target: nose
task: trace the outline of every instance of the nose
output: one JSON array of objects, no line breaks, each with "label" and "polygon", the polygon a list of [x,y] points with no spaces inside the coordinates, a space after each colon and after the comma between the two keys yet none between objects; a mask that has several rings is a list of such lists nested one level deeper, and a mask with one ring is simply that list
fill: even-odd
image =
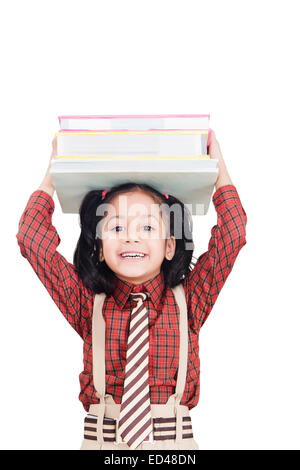
[{"label": "nose", "polygon": [[137,224],[133,222],[127,224],[126,228],[124,232],[124,237],[125,241],[130,242],[135,241],[133,242],[137,242],[140,240],[140,236],[138,231],[137,228]]},{"label": "nose", "polygon": [[131,229],[127,229],[124,237],[126,242],[139,242],[139,236],[137,232]]}]

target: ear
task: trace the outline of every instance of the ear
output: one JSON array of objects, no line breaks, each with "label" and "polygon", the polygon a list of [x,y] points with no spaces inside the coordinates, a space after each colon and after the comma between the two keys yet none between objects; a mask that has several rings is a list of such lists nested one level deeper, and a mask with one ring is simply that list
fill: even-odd
[{"label": "ear", "polygon": [[166,246],[165,255],[166,259],[170,261],[174,256],[176,249],[176,240],[174,236],[172,236],[166,240]]},{"label": "ear", "polygon": [[100,262],[103,262],[104,260],[103,251],[101,247],[100,246],[99,253],[99,258]]}]

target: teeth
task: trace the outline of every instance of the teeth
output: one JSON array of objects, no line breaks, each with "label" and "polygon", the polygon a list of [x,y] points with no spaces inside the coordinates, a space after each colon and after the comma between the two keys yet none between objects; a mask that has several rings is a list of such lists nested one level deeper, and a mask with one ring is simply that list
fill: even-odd
[{"label": "teeth", "polygon": [[129,258],[137,257],[141,258],[145,256],[143,255],[122,255],[122,257],[126,258],[131,257]]}]

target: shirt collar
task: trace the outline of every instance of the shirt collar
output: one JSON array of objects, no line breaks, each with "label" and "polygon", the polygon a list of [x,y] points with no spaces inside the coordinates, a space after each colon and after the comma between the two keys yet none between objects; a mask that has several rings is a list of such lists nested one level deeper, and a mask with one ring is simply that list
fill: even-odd
[{"label": "shirt collar", "polygon": [[114,286],[113,297],[119,308],[123,309],[134,287],[140,287],[141,291],[148,292],[150,298],[155,308],[158,308],[164,288],[164,275],[162,270],[159,274],[152,279],[140,284],[136,284],[126,281],[121,280],[113,273],[114,281]]}]

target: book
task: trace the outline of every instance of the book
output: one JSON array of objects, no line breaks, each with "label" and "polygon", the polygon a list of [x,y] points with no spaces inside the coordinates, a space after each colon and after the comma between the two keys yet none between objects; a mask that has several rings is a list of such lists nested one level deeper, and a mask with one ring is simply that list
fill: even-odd
[{"label": "book", "polygon": [[191,157],[207,155],[208,130],[180,130],[134,131],[130,130],[128,131],[60,131],[56,133],[57,139],[57,154],[58,158],[67,158],[82,157],[86,158],[99,157],[134,157],[141,158],[144,156],[159,157],[175,157],[180,156]]},{"label": "book", "polygon": [[108,171],[144,171],[148,171],[153,170],[153,165],[155,162],[155,169],[159,171],[166,171],[171,167],[175,171],[185,170],[187,169],[194,170],[215,169],[217,166],[217,159],[210,159],[210,155],[202,155],[204,156],[190,158],[188,157],[179,157],[161,158],[149,156],[149,157],[133,157],[95,158],[97,157],[89,158],[84,157],[72,158],[66,158],[58,157],[52,160],[52,169],[58,172],[74,172],[99,171],[103,170]]},{"label": "book", "polygon": [[115,185],[127,182],[145,183],[152,186],[162,193],[170,194],[181,200],[187,207],[190,211],[192,215],[205,215],[208,210],[214,186],[218,176],[218,168],[203,168],[193,169],[187,168],[175,169],[169,164],[168,168],[164,170],[158,169],[156,164],[154,169],[152,163],[152,169],[139,171],[135,169],[115,170],[106,168],[90,169],[83,170],[82,168],[76,171],[70,168],[59,169],[56,165],[52,165],[50,171],[57,194],[59,202],[64,213],[78,213],[81,202],[86,194],[91,190],[99,189],[99,203],[101,199],[100,190],[109,189]]},{"label": "book", "polygon": [[196,130],[199,129],[209,129],[209,124],[210,114],[204,114],[187,115],[183,114],[174,115],[166,114],[162,114],[160,115],[88,115],[58,116],[60,129],[65,130],[158,130],[163,129],[167,130],[182,129]]},{"label": "book", "polygon": [[[124,116],[59,116],[61,127],[77,126],[77,129],[61,129],[57,134],[57,156],[51,160],[50,172],[63,213],[78,213],[83,198],[88,191],[108,189],[115,185],[127,182],[147,183],[162,193],[172,194],[187,205],[192,215],[205,215],[208,209],[215,183],[218,176],[218,161],[209,157],[208,150],[210,134],[209,123],[209,115],[128,115]],[[83,129],[94,125],[98,130]],[[150,129],[150,126],[157,126],[157,129]],[[113,126],[120,127],[113,130]],[[175,128],[179,125],[183,128]]]}]

